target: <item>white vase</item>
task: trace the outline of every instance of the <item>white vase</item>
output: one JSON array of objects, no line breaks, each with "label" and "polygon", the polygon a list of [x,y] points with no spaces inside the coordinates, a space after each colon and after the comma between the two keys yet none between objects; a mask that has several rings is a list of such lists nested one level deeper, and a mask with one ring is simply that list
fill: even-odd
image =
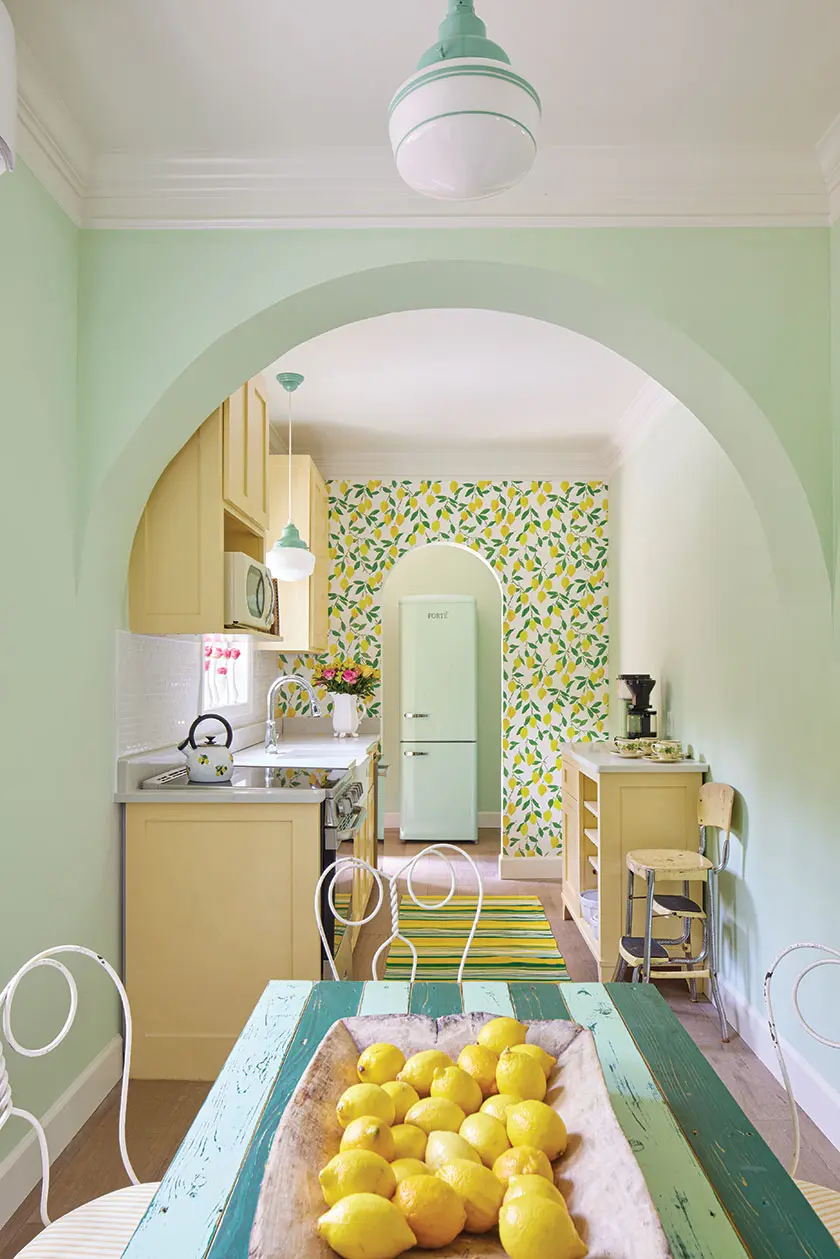
[{"label": "white vase", "polygon": [[334,694],[333,698],[332,719],[335,738],[354,737],[357,733],[360,719],[357,707],[357,696],[348,694]]}]

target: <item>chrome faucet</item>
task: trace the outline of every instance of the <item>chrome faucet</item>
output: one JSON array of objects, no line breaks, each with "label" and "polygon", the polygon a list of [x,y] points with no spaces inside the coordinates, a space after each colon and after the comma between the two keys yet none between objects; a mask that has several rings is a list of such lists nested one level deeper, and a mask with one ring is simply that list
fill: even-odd
[{"label": "chrome faucet", "polygon": [[265,744],[266,751],[277,751],[277,737],[275,711],[279,692],[286,685],[293,683],[299,684],[309,697],[312,717],[318,717],[322,715],[321,708],[311,684],[305,677],[298,675],[282,675],[274,681],[269,690],[267,700],[267,710]]}]

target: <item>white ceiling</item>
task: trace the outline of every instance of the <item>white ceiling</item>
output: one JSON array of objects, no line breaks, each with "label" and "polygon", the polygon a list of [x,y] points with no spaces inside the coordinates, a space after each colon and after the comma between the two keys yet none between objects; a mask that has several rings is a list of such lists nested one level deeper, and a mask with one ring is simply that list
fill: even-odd
[{"label": "white ceiling", "polygon": [[[63,181],[81,220],[96,226],[224,223],[245,225],[310,221],[441,221],[442,208],[403,190],[392,168],[386,129],[388,100],[434,39],[446,0],[322,0],[316,5],[298,0],[6,0],[21,46],[22,152],[45,180]],[[450,219],[540,221],[813,222],[828,219],[828,195],[840,181],[840,6],[833,0],[509,0],[478,0],[478,13],[544,98],[544,134],[540,160],[521,188],[476,208],[444,207]]]},{"label": "white ceiling", "polygon": [[[300,453],[310,453],[327,476],[523,476],[604,475],[619,446],[624,445],[634,416],[642,423],[652,401],[663,394],[641,370],[600,344],[571,331],[530,318],[492,311],[445,309],[395,313],[345,326],[303,344],[267,368],[275,450],[285,450],[286,396],[274,378],[279,371],[298,371],[307,378],[294,396],[294,448]],[[636,404],[641,394],[645,401],[644,414]]]}]

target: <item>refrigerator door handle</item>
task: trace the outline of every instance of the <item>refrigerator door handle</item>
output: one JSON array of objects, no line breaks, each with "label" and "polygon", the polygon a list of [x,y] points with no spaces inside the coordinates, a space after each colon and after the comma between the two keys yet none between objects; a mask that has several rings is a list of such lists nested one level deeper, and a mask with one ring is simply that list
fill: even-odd
[{"label": "refrigerator door handle", "polygon": [[429,753],[424,751],[404,751],[403,755],[406,757],[429,756]]},{"label": "refrigerator door handle", "polygon": [[421,713],[407,712],[403,714],[405,719],[423,719],[429,717],[429,713]]}]

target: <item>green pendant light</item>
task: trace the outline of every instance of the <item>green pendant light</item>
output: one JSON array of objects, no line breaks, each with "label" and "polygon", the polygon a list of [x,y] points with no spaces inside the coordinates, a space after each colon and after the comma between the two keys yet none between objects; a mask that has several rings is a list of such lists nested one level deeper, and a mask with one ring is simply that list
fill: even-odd
[{"label": "green pendant light", "polygon": [[314,570],[316,559],[301,536],[292,519],[292,395],[303,382],[303,376],[297,373],[288,372],[278,374],[277,379],[288,395],[288,521],[281,536],[266,557],[266,564],[273,576],[279,581],[292,582],[302,580],[310,576]]}]

